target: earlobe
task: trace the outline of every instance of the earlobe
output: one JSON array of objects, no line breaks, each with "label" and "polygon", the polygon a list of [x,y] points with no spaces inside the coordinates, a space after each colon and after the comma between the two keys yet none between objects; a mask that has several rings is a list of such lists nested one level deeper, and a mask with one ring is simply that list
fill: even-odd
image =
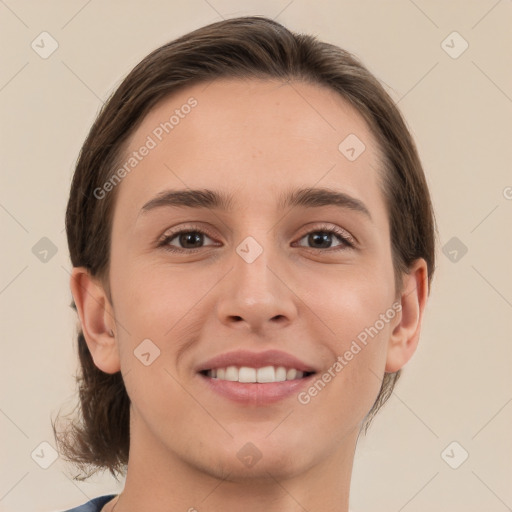
[{"label": "earlobe", "polygon": [[419,340],[423,316],[428,296],[428,273],[427,265],[424,259],[420,258],[414,262],[409,273],[403,275],[404,283],[404,287],[400,298],[401,304],[401,312],[398,323],[394,327],[389,340],[385,371],[389,373],[393,373],[399,370],[407,363],[414,353],[417,347]]},{"label": "earlobe", "polygon": [[103,286],[98,279],[91,276],[89,271],[83,267],[74,267],[71,274],[70,286],[86,342],[95,364],[99,369],[106,373],[112,374],[120,371],[120,362],[116,338],[114,334],[115,330],[115,320],[112,307]]}]

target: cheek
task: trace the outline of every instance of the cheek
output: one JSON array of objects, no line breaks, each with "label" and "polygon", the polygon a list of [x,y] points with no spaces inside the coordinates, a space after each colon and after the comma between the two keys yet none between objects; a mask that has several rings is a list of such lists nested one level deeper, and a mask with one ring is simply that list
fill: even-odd
[{"label": "cheek", "polygon": [[[364,331],[375,324],[392,306],[394,289],[392,270],[377,262],[367,265],[353,265],[341,267],[337,270],[327,268],[319,272],[303,272],[309,278],[301,284],[302,291],[297,292],[304,304],[305,310],[310,317],[323,326],[323,331],[332,341],[331,345],[343,349],[347,341],[355,339],[359,334],[364,341]],[[382,332],[389,323],[389,320],[384,326],[380,321],[377,327]]]},{"label": "cheek", "polygon": [[[183,413],[197,407],[182,383],[189,378],[190,367],[183,363],[177,364],[180,354],[186,350],[191,339],[196,339],[196,334],[192,332],[199,319],[194,311],[202,297],[215,281],[212,276],[207,282],[194,278],[194,273],[181,268],[174,268],[160,264],[135,265],[136,261],[130,265],[118,266],[113,276],[117,281],[116,291],[119,298],[115,311],[116,316],[126,329],[121,329],[119,338],[121,362],[125,384],[135,415],[143,419],[144,425],[160,437],[168,435],[169,424],[181,432],[179,441],[185,443],[192,423],[198,418],[204,418],[199,411],[189,415]],[[191,434],[190,443],[194,441]]]},{"label": "cheek", "polygon": [[160,263],[146,263],[138,264],[134,262],[118,265],[113,273],[113,285],[119,298],[115,303],[115,312],[118,319],[126,324],[128,331],[149,337],[152,335],[161,338],[170,332],[177,321],[191,311],[214,282],[207,274],[202,273],[200,280],[187,264],[173,266]]},{"label": "cheek", "polygon": [[145,366],[136,361],[123,374],[127,393],[130,399],[133,413],[131,420],[137,424],[138,434],[141,438],[148,434],[142,434],[145,428],[151,432],[150,437],[162,440],[170,444],[178,445],[179,449],[190,450],[197,441],[197,433],[202,428],[209,418],[187,391],[187,386],[183,386],[173,367],[163,357],[159,357],[149,366]]},{"label": "cheek", "polygon": [[[137,376],[146,382],[145,393],[152,387],[151,396],[158,397],[164,388],[166,395],[160,398],[165,401],[172,397],[179,402],[180,388],[169,374],[180,380],[191,378],[190,347],[199,340],[206,321],[211,317],[214,303],[208,296],[208,292],[213,290],[222,275],[218,276],[210,271],[197,272],[185,264],[178,266],[165,265],[160,262],[129,268],[117,268],[117,286],[116,290],[119,300],[115,308],[116,319],[127,329],[120,329],[119,348],[123,371],[129,371],[134,367],[146,373]],[[146,369],[138,368],[142,365],[139,359],[145,352],[150,354],[144,358],[156,361]],[[155,377],[155,371],[161,372]]]},{"label": "cheek", "polygon": [[[304,311],[316,322],[315,335],[321,334],[317,342],[328,347],[331,360],[326,362],[326,368],[323,374],[317,377],[331,390],[325,398],[330,402],[337,402],[341,399],[353,409],[365,414],[377,396],[386,358],[388,340],[395,322],[396,310],[393,306],[393,289],[392,274],[377,268],[373,271],[352,269],[337,274],[337,278],[317,278],[315,287],[309,287],[305,302],[316,315],[312,315],[307,307]],[[318,388],[324,390],[323,384],[319,383]]]}]

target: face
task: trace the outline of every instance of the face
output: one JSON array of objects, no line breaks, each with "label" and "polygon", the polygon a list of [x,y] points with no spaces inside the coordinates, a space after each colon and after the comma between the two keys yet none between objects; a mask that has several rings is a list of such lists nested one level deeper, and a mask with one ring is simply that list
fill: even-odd
[{"label": "face", "polygon": [[[357,435],[361,422],[377,397],[386,363],[387,342],[397,319],[389,223],[379,179],[379,149],[362,116],[334,92],[317,85],[263,81],[221,80],[191,87],[162,101],[148,114],[129,141],[124,162],[128,170],[118,186],[112,229],[110,281],[121,370],[131,402],[132,440],[139,448],[170,460],[179,460],[218,476],[230,472],[232,477],[298,474],[335,455]],[[165,193],[210,189],[229,201],[192,203]],[[284,374],[290,381],[246,383],[224,379],[255,380],[282,379]],[[315,196],[314,188],[341,194],[336,202],[325,194]],[[245,456],[260,458],[252,468]],[[296,190],[310,189],[309,196]]]}]

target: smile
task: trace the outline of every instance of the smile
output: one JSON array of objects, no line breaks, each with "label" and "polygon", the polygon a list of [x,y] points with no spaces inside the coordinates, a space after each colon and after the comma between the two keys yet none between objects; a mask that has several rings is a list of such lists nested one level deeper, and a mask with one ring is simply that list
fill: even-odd
[{"label": "smile", "polygon": [[[314,378],[315,373],[298,371],[292,368],[287,370],[283,367],[276,368],[272,366],[255,369],[250,367],[228,367],[202,371],[197,374],[204,385],[216,395],[242,406],[248,406],[265,407],[288,398],[295,398],[298,393],[309,386]],[[263,370],[262,378],[271,379],[274,374],[274,380],[265,382],[257,382],[259,370]],[[295,377],[278,381],[277,377],[283,379],[284,371],[292,377],[295,371]],[[224,370],[224,378],[210,376],[214,372],[221,375]],[[250,381],[244,382],[244,378]],[[234,380],[227,380],[229,378]]]}]

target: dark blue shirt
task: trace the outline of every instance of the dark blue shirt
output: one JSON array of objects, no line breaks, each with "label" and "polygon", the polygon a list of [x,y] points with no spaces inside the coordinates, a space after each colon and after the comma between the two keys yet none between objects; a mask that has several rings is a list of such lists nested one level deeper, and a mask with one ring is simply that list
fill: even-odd
[{"label": "dark blue shirt", "polygon": [[100,512],[103,507],[108,502],[116,496],[116,494],[112,494],[110,495],[106,495],[95,498],[88,502],[84,504],[74,508],[64,511],[65,512]]}]

